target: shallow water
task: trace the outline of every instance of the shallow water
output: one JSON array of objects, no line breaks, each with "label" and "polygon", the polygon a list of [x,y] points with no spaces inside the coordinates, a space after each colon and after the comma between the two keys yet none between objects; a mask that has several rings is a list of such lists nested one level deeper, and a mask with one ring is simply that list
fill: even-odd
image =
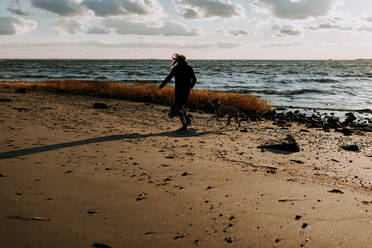
[{"label": "shallow water", "polygon": [[[372,60],[334,61],[336,60],[320,61],[248,60],[193,60],[189,62],[194,68],[198,81],[196,88],[220,90],[232,92],[249,93],[259,95],[273,105],[278,106],[289,106],[299,108],[309,108],[322,109],[328,111],[345,111],[367,109],[372,109]],[[16,81],[20,80],[33,81],[52,79],[107,80],[120,81],[126,83],[133,83],[139,80],[144,80],[148,83],[158,84],[166,77],[170,70],[169,60],[0,60],[0,81]]]}]

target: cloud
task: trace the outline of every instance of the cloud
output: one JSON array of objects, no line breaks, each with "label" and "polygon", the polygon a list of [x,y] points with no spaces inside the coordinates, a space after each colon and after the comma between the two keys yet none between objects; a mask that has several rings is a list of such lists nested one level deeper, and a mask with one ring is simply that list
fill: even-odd
[{"label": "cloud", "polygon": [[217,34],[228,35],[236,36],[253,35],[255,34],[255,32],[244,30],[246,29],[229,29],[227,30],[221,30],[217,31]]},{"label": "cloud", "polygon": [[148,16],[155,15],[157,16],[162,15],[163,11],[162,7],[157,0],[30,0],[32,6],[36,8],[42,9],[59,15],[68,17],[73,16],[77,16],[93,14],[97,16],[105,17],[112,16],[124,15],[125,16],[129,15]]},{"label": "cloud", "polygon": [[142,48],[144,49],[148,48],[183,49],[203,49],[218,48],[229,49],[243,46],[239,43],[207,42],[191,42],[173,41],[171,42],[167,41],[141,40],[121,42],[114,42],[102,40],[87,40],[89,41],[69,42],[28,42],[6,43],[1,43],[1,48],[11,48],[15,49],[20,48],[44,48],[63,49],[67,47],[71,48],[76,47],[76,48],[89,46],[98,49],[118,49]]},{"label": "cloud", "polygon": [[132,15],[130,14],[139,15],[149,15],[158,14],[163,11],[161,5],[155,0],[103,0],[105,1],[99,0],[83,0],[82,5],[93,11],[97,16],[101,16],[105,17],[109,16],[126,15]]},{"label": "cloud", "polygon": [[83,21],[75,19],[62,19],[54,22],[52,26],[55,32],[61,35],[72,34],[82,33],[93,34],[108,34],[110,33],[109,29],[105,27],[95,26],[90,25]]},{"label": "cloud", "polygon": [[306,45],[306,44],[298,42],[294,42],[290,43],[270,43],[261,45],[262,48],[268,48],[285,47],[302,46]]},{"label": "cloud", "polygon": [[55,32],[62,35],[69,34],[74,34],[79,33],[83,31],[83,24],[81,21],[73,19],[61,19],[63,20],[58,20],[53,23],[53,28]]},{"label": "cloud", "polygon": [[13,14],[23,16],[29,16],[29,13],[22,10],[18,8],[16,8],[8,7],[7,10]]},{"label": "cloud", "polygon": [[238,17],[243,15],[244,11],[243,7],[239,4],[233,3],[229,0],[202,0],[204,1],[196,0],[179,0],[176,2],[182,11],[182,16],[187,19],[210,18],[214,17],[225,18],[229,18]]},{"label": "cloud", "polygon": [[11,17],[0,17],[0,35],[22,35],[30,32],[37,28],[37,24],[35,21],[22,19],[21,18]]},{"label": "cloud", "polygon": [[81,15],[83,12],[83,8],[78,1],[79,0],[30,0],[31,4],[33,7],[42,9],[62,16],[72,16]]},{"label": "cloud", "polygon": [[343,26],[339,24],[335,24],[334,22],[330,22],[326,23],[323,23],[316,26],[313,26],[309,27],[309,29],[315,31],[323,29],[329,29],[345,31],[351,31],[355,29],[354,27],[350,26]]},{"label": "cloud", "polygon": [[87,34],[109,34],[110,32],[110,30],[108,28],[104,27],[94,26],[90,26],[86,31]]},{"label": "cloud", "polygon": [[340,0],[256,0],[255,5],[261,8],[270,12],[275,17],[280,19],[297,20],[301,20],[306,19],[312,17],[326,16],[330,11]]},{"label": "cloud", "polygon": [[183,24],[178,22],[172,21],[168,21],[160,26],[149,26],[143,23],[137,22],[130,22],[126,20],[122,19],[115,19],[111,18],[113,19],[108,19],[104,20],[104,25],[109,28],[114,28],[117,33],[125,35],[152,35],[175,36],[196,36],[201,34],[200,29],[190,28]]},{"label": "cloud", "polygon": [[286,25],[282,26],[278,25],[273,25],[272,28],[272,30],[277,31],[276,35],[279,37],[290,36],[297,36],[302,34],[302,31],[301,31],[290,25]]}]

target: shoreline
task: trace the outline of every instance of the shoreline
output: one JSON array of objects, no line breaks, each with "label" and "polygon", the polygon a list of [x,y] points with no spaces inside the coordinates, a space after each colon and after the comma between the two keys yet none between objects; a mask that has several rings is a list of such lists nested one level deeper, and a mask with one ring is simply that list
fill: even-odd
[{"label": "shoreline", "polygon": [[[113,247],[274,247],[367,247],[372,241],[371,229],[372,211],[372,132],[357,132],[348,137],[331,129],[327,133],[321,128],[308,128],[303,124],[289,121],[274,124],[279,120],[244,121],[240,130],[236,130],[236,122],[221,130],[226,121],[217,122],[210,114],[191,112],[193,122],[188,134],[175,132],[180,126],[179,120],[167,118],[168,107],[157,104],[28,90],[25,94],[14,93],[13,89],[0,88],[0,98],[10,98],[11,102],[0,102],[0,131],[4,134],[0,149],[0,188],[0,239],[6,247],[90,247],[97,242]],[[261,148],[257,147],[283,140],[288,135],[294,138],[299,147],[298,152]],[[110,109],[92,109],[95,102],[106,103]],[[358,145],[359,152],[343,150],[346,145]]]}]

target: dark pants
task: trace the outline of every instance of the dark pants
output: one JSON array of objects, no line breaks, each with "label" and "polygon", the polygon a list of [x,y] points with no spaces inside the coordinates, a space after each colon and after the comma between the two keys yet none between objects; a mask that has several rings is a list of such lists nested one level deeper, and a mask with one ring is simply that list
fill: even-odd
[{"label": "dark pants", "polygon": [[187,116],[186,109],[187,101],[190,93],[190,89],[185,89],[179,90],[181,89],[176,89],[175,94],[175,104],[172,105],[170,110],[169,117],[172,118],[178,115],[183,126],[184,127],[186,127],[191,121],[189,117]]}]

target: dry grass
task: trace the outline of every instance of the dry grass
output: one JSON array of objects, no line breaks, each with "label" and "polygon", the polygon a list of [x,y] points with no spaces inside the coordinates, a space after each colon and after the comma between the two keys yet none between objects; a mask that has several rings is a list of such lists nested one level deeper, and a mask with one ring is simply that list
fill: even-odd
[{"label": "dry grass", "polygon": [[[67,93],[72,94],[79,94],[92,96],[113,98],[157,103],[169,105],[174,102],[174,88],[169,86],[159,90],[158,86],[143,84],[129,85],[117,82],[97,81],[60,80],[55,81],[30,82],[8,82],[0,83],[0,87],[23,88],[30,90],[41,90]],[[198,90],[196,89],[191,92],[189,99],[189,106],[196,109],[206,109],[209,99],[218,98],[223,103],[236,106],[243,112],[250,112],[261,113],[270,109],[272,107],[265,101],[257,96],[245,94],[227,93],[217,91],[203,90]]]}]

